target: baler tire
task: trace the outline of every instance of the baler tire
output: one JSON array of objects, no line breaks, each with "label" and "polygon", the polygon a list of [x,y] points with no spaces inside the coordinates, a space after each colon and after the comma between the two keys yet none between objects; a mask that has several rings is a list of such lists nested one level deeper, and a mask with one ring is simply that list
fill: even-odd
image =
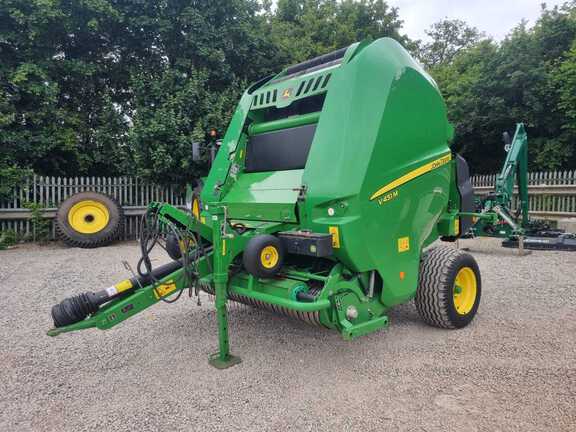
[{"label": "baler tire", "polygon": [[[124,223],[124,215],[123,210],[119,203],[113,198],[107,195],[96,192],[80,192],[69,197],[61,203],[57,211],[55,222],[57,236],[67,245],[72,247],[87,248],[95,248],[107,245],[118,238],[123,229]],[[102,206],[107,213],[108,219],[104,226],[96,232],[89,233],[80,231],[70,224],[69,214],[74,207],[83,202],[96,202],[98,206]]]},{"label": "baler tire", "polygon": [[[462,328],[469,324],[477,313],[481,297],[481,280],[479,268],[474,258],[469,254],[457,249],[446,247],[436,247],[425,252],[422,257],[420,268],[419,281],[415,299],[415,304],[421,318],[428,324],[435,327],[451,329]],[[474,290],[473,298],[469,298],[469,304],[462,313],[457,310],[456,300],[457,292],[456,280],[463,271],[473,284],[467,289]]]},{"label": "baler tire", "polygon": [[[242,257],[244,268],[252,275],[259,278],[273,278],[279,271],[283,264],[285,254],[283,246],[279,238],[271,235],[259,235],[249,240]],[[261,259],[266,248],[273,248],[275,256],[273,263],[270,267],[265,266]]]}]

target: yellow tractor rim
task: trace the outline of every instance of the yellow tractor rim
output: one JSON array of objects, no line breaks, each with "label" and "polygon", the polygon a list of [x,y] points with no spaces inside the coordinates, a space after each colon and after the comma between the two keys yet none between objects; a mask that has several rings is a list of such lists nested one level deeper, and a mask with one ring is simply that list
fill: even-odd
[{"label": "yellow tractor rim", "polygon": [[279,254],[277,249],[273,246],[267,246],[262,249],[260,256],[261,262],[264,267],[269,269],[275,267],[279,260]]},{"label": "yellow tractor rim", "polygon": [[453,300],[455,308],[458,314],[465,315],[471,311],[475,303],[477,294],[477,282],[475,272],[469,267],[462,267],[459,271],[456,277],[454,287]]},{"label": "yellow tractor rim", "polygon": [[85,200],[77,203],[73,206],[68,213],[68,221],[70,226],[76,231],[83,234],[94,234],[104,229],[108,224],[110,216],[109,212],[105,205],[97,201],[91,200]]}]

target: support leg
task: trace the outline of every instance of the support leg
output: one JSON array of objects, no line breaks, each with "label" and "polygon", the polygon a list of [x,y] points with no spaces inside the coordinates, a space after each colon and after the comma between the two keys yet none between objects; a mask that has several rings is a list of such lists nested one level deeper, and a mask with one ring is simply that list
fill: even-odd
[{"label": "support leg", "polygon": [[224,369],[235,365],[241,362],[241,359],[230,354],[228,331],[227,306],[228,265],[228,251],[225,243],[227,240],[222,237],[221,230],[217,227],[224,223],[219,217],[218,224],[215,224],[213,240],[214,240],[214,252],[213,256],[214,271],[215,297],[216,315],[218,323],[219,347],[219,352],[210,356],[209,360],[209,364],[219,369]]},{"label": "support leg", "polygon": [[518,255],[521,256],[525,256],[531,254],[531,251],[526,251],[524,247],[524,236],[522,235],[521,234],[518,238],[518,251],[519,249]]},{"label": "support leg", "polygon": [[209,363],[216,368],[223,369],[233,366],[241,362],[240,358],[230,354],[228,332],[227,305],[227,275],[219,275],[219,280],[215,280],[215,297],[216,312],[218,324],[219,346],[219,352],[210,356]]}]

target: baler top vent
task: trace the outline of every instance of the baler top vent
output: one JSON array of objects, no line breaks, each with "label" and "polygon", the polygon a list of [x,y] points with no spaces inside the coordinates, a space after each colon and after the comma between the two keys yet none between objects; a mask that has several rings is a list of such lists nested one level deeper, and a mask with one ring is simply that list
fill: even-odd
[{"label": "baler top vent", "polygon": [[267,106],[271,104],[275,104],[277,100],[277,94],[278,90],[274,88],[273,90],[265,91],[261,93],[254,96],[252,103],[252,108],[259,107]]},{"label": "baler top vent", "polygon": [[[329,72],[327,73],[316,74],[309,78],[303,78],[298,84],[293,98],[298,99],[316,94],[325,91],[333,73]],[[271,106],[275,106],[278,100],[278,88],[267,90],[265,90],[253,96],[252,99],[251,109],[258,109],[267,108]]]},{"label": "baler top vent", "polygon": [[329,74],[323,75],[306,80],[301,81],[301,82],[296,93],[297,97],[302,95],[303,96],[307,94],[311,91],[314,92],[320,89],[321,90],[326,87],[331,76],[330,72]]}]

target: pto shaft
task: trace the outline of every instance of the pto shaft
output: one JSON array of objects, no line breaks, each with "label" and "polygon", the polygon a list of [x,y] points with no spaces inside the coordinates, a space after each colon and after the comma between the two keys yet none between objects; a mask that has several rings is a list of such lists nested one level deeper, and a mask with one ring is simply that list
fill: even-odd
[{"label": "pto shaft", "polygon": [[60,303],[53,306],[51,312],[55,327],[62,327],[80,322],[90,315],[98,311],[100,306],[119,297],[127,294],[140,287],[144,287],[150,284],[155,280],[161,279],[182,267],[181,261],[174,261],[157,268],[153,270],[152,275],[144,275],[124,280],[113,286],[97,292],[88,292],[65,299]]}]

